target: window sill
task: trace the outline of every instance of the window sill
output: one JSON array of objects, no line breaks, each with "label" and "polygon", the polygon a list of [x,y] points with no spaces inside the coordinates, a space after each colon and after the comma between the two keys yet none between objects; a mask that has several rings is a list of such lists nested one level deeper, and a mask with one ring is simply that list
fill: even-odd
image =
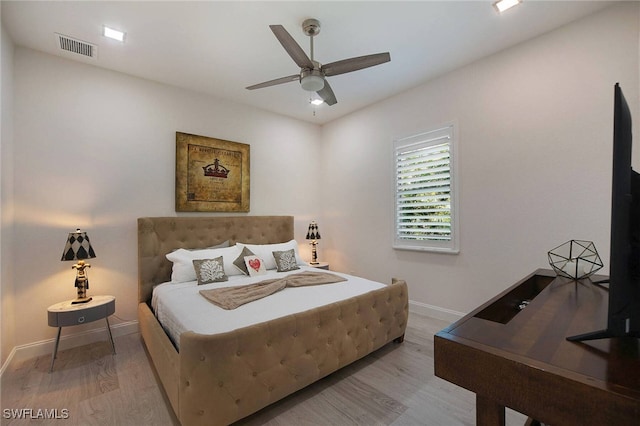
[{"label": "window sill", "polygon": [[399,250],[410,251],[431,252],[445,254],[449,254],[456,255],[460,253],[460,251],[458,248],[432,247],[409,246],[405,245],[392,245],[393,249]]}]

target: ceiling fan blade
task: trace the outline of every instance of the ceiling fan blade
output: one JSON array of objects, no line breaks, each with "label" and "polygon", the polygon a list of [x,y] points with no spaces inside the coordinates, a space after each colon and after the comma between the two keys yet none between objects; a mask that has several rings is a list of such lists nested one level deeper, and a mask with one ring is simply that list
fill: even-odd
[{"label": "ceiling fan blade", "polygon": [[324,83],[324,87],[320,91],[316,92],[324,101],[327,104],[331,106],[337,103],[337,100],[334,93],[329,84],[327,80],[325,79]]},{"label": "ceiling fan blade", "polygon": [[299,81],[300,77],[298,73],[294,75],[291,75],[286,77],[282,77],[277,79],[272,80],[246,87],[246,89],[251,90],[268,87],[281,84],[286,83],[293,81]]},{"label": "ceiling fan blade", "polygon": [[323,65],[322,68],[325,76],[332,76],[350,72],[382,64],[390,61],[390,56],[389,52],[375,54],[362,56],[338,61]]},{"label": "ceiling fan blade", "polygon": [[270,25],[271,30],[284,48],[297,65],[301,68],[313,69],[314,67],[313,63],[304,51],[282,25]]}]

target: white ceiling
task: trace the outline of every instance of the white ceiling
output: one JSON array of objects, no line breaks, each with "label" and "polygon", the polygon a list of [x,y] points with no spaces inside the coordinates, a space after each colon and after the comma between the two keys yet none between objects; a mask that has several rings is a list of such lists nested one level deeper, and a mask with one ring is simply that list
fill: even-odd
[{"label": "white ceiling", "polygon": [[[219,98],[253,106],[310,122],[322,124],[416,86],[453,69],[541,34],[607,6],[611,1],[527,1],[500,16],[493,10],[492,1],[351,1],[287,1],[283,2],[213,1],[98,1],[64,2],[8,1],[2,0],[2,24],[16,44],[56,55],[66,56],[100,67],[212,95]],[[299,69],[284,50],[269,28],[269,24],[282,24],[308,54],[310,40],[302,33],[301,22],[311,17],[321,20],[321,32],[314,40],[315,59],[323,63],[374,53],[390,51],[391,62],[367,69],[328,78],[338,100],[337,105],[313,107],[308,103],[309,95],[295,82],[252,91],[245,90],[246,86],[297,73]],[[98,45],[98,60],[88,59],[57,50],[55,32]],[[127,32],[124,44],[101,36],[104,24]]]}]

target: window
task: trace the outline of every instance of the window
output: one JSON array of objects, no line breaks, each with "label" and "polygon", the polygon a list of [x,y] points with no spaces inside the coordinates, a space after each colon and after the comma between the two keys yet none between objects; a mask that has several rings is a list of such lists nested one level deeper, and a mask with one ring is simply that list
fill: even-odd
[{"label": "window", "polygon": [[401,249],[439,251],[458,254],[457,199],[455,172],[455,141],[454,124],[445,127],[394,141],[395,181],[395,229],[394,248]]}]

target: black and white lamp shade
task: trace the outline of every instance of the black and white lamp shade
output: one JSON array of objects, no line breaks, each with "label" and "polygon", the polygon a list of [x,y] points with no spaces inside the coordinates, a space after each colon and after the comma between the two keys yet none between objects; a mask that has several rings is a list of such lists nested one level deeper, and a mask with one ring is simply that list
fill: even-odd
[{"label": "black and white lamp shade", "polygon": [[91,245],[89,238],[86,232],[81,231],[79,229],[74,232],[69,233],[67,241],[61,259],[63,261],[71,261],[82,260],[97,257]]},{"label": "black and white lamp shade", "polygon": [[317,240],[321,239],[317,223],[314,221],[312,221],[309,226],[307,236],[306,234],[306,239],[309,240]]}]

